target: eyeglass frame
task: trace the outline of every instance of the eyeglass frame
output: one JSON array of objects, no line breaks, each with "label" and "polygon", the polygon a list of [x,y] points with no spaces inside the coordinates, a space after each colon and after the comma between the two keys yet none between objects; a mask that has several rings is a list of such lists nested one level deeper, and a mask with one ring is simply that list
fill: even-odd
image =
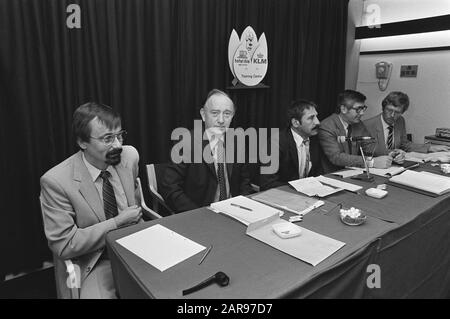
[{"label": "eyeglass frame", "polygon": [[355,110],[356,113],[359,114],[364,111],[366,111],[368,107],[367,105],[362,105],[364,106],[360,106],[356,108],[353,107],[349,108]]},{"label": "eyeglass frame", "polygon": [[[123,143],[124,139],[126,138],[127,132],[126,130],[122,130],[117,133],[108,133],[103,136],[99,137],[90,136],[90,138],[96,139],[101,141],[106,145],[108,146],[114,143],[115,139],[117,138],[120,143]],[[112,138],[113,139],[109,142],[108,142],[105,140],[110,138]]]},{"label": "eyeglass frame", "polygon": [[[383,112],[386,112],[386,114],[393,116],[397,115],[398,116],[402,115],[404,113],[403,111],[403,107],[401,112],[399,112],[395,110],[388,109],[386,108],[387,106],[383,109]],[[395,105],[394,107],[396,107]]]}]

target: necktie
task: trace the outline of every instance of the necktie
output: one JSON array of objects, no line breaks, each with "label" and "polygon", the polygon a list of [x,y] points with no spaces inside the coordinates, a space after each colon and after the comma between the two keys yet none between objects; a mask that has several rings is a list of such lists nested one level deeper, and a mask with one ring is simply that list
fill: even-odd
[{"label": "necktie", "polygon": [[[351,138],[352,136],[352,127],[350,124],[347,128],[347,138]],[[352,154],[352,143],[350,139],[347,140],[349,150],[349,154]]]},{"label": "necktie", "polygon": [[217,173],[219,189],[219,200],[223,200],[227,198],[226,190],[225,173],[224,165],[225,153],[222,140],[219,139],[218,143],[217,144]]},{"label": "necktie", "polygon": [[304,171],[303,176],[299,176],[302,177],[307,177],[309,173],[310,163],[310,154],[309,150],[310,140],[308,139],[306,140],[304,140],[303,143],[305,146],[304,150],[305,152],[306,161],[305,162],[305,167]]},{"label": "necktie", "polygon": [[388,127],[388,134],[387,143],[386,143],[389,150],[394,148],[393,137],[393,127],[394,126],[390,125]]},{"label": "necktie", "polygon": [[111,175],[108,171],[104,170],[105,171],[101,171],[100,176],[103,180],[103,189],[102,194],[103,192],[104,211],[106,218],[109,219],[114,217],[118,215],[117,205],[115,196],[112,184],[110,183],[109,179]]}]

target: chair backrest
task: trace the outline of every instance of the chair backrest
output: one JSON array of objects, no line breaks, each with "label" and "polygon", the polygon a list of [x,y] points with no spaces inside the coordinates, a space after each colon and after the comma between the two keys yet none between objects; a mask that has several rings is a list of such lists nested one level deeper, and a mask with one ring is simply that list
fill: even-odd
[{"label": "chair backrest", "polygon": [[151,219],[155,219],[162,218],[162,216],[158,214],[158,213],[151,209],[146,205],[142,188],[142,185],[139,177],[137,178],[136,178],[139,190],[140,199],[141,203],[141,206],[143,210],[143,214],[144,214]]},{"label": "chair backrest", "polygon": [[[79,299],[80,297],[81,276],[79,272],[79,268],[76,267],[70,259],[64,260],[60,259],[55,255],[53,255],[53,260],[55,276],[57,299]],[[44,217],[43,210],[42,200],[40,197],[41,212],[43,216],[43,220],[45,220],[45,215]]]},{"label": "chair backrest", "polygon": [[158,178],[163,174],[167,164],[147,164],[146,167],[148,182],[149,189],[152,196],[154,205],[153,206],[153,210],[158,210],[158,207],[161,206],[170,214],[174,214],[173,210],[166,204],[164,199],[158,191]]}]

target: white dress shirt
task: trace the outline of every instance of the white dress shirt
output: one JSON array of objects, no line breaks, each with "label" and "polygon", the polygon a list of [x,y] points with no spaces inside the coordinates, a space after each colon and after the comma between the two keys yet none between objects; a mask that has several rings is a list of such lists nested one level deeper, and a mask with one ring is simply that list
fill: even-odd
[{"label": "white dress shirt", "polygon": [[[224,134],[220,135],[213,135],[208,131],[206,131],[207,136],[209,141],[209,145],[213,156],[215,169],[216,171],[216,175],[218,175],[217,153],[217,151],[219,139],[222,141],[224,149],[225,152],[225,149]],[[231,197],[230,196],[230,190],[226,165],[224,162],[224,169],[225,181],[227,198]],[[219,201],[220,195],[220,190],[219,185],[217,185],[216,194],[215,192],[214,202],[215,202]]]},{"label": "white dress shirt", "polygon": [[307,177],[311,169],[312,164],[310,160],[309,162],[308,167],[308,172],[304,172],[306,171],[307,160],[308,156],[310,158],[309,154],[307,154],[309,151],[304,143],[304,139],[296,132],[291,128],[291,131],[294,138],[294,140],[296,144],[299,163],[299,168],[298,166],[299,174],[299,178],[302,178]]}]

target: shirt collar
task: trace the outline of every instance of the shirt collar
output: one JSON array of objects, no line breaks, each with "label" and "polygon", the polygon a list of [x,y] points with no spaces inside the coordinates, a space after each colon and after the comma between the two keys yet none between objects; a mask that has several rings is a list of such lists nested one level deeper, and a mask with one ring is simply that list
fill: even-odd
[{"label": "shirt collar", "polygon": [[[301,147],[303,145],[304,141],[303,137],[291,128],[291,131],[295,142],[297,146],[297,147]],[[308,140],[310,139],[305,139]]]},{"label": "shirt collar", "polygon": [[226,134],[217,135],[213,135],[210,133],[211,132],[207,130],[205,131],[209,141],[211,151],[212,149],[213,151],[219,140],[221,140],[223,144],[224,140],[224,135]]},{"label": "shirt collar", "polygon": [[382,124],[383,130],[387,130],[389,126],[390,125],[386,123],[384,119],[382,114],[380,114],[381,118],[381,122]]},{"label": "shirt collar", "polygon": [[[99,176],[101,172],[101,170],[97,168],[88,162],[85,156],[84,152],[83,151],[82,156],[83,161],[87,168],[90,175],[91,175],[93,182],[95,182]],[[109,166],[105,169],[109,171],[111,166]]]},{"label": "shirt collar", "polygon": [[347,131],[349,124],[350,123],[348,123],[342,119],[341,115],[339,114],[338,116],[340,120],[343,125],[345,130]]}]

